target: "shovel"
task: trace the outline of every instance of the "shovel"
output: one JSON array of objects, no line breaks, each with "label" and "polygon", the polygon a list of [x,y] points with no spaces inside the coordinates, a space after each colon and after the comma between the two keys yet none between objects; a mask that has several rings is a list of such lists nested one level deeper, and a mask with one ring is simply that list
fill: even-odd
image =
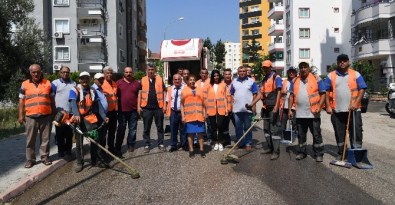
[{"label": "shovel", "polygon": [[[351,149],[348,149],[347,155],[348,153],[347,161],[353,165],[353,166],[358,168],[361,169],[371,169],[374,167],[373,166],[368,159],[367,154],[368,153],[367,149],[361,149],[363,148],[355,149]],[[353,140],[355,143],[356,136],[355,117],[356,112],[354,110],[353,115]]]}]

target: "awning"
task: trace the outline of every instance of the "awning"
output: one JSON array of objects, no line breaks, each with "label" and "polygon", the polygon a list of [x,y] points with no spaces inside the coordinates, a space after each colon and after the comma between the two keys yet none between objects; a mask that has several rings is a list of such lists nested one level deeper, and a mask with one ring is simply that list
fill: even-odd
[{"label": "awning", "polygon": [[161,47],[161,51],[160,55],[162,61],[172,61],[193,60],[200,60],[203,44],[203,40],[198,38],[191,38],[193,39],[171,40],[166,40],[162,41]]}]

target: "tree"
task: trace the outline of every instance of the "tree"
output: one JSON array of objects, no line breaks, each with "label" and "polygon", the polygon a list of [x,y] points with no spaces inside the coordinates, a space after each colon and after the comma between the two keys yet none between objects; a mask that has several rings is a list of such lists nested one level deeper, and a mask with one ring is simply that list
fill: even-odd
[{"label": "tree", "polygon": [[218,40],[214,47],[214,52],[216,65],[215,68],[217,69],[221,69],[223,67],[222,65],[224,61],[226,53],[225,46],[225,45],[221,40]]},{"label": "tree", "polygon": [[[21,82],[21,78],[27,73],[29,65],[33,63],[37,63],[41,65],[44,72],[50,67],[52,58],[50,41],[43,31],[38,28],[33,19],[31,19],[27,16],[34,10],[34,4],[32,0],[26,0],[10,1],[0,0],[0,73],[1,71],[0,81],[3,82],[0,86],[0,100],[14,100],[13,96],[17,93]],[[10,79],[17,81],[11,83]],[[17,86],[13,84],[19,84]]]},{"label": "tree", "polygon": [[373,74],[374,74],[376,70],[372,64],[368,61],[364,60],[360,60],[352,63],[352,67],[360,73],[363,77],[368,87],[368,88],[372,89],[374,87],[373,80]]},{"label": "tree", "polygon": [[214,63],[212,62],[214,61],[213,54],[213,46],[211,41],[209,37],[208,37],[204,40],[203,45],[204,48],[205,46],[208,50],[210,57],[210,62]]}]

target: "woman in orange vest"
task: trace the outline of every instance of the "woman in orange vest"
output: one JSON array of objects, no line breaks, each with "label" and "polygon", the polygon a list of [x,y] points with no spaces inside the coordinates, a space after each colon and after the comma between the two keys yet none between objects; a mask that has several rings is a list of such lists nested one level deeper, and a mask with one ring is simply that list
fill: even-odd
[{"label": "woman in orange vest", "polygon": [[226,89],[226,85],[222,80],[222,76],[218,70],[213,70],[211,74],[210,84],[207,88],[207,95],[205,96],[206,112],[208,116],[209,123],[213,140],[215,144],[214,149],[216,151],[223,151],[223,140],[224,126],[223,122],[225,117],[228,115],[227,108],[227,101],[226,99],[227,95]]},{"label": "woman in orange vest", "polygon": [[194,158],[194,149],[193,145],[194,135],[196,134],[198,135],[198,139],[201,157],[204,158],[206,157],[203,147],[203,133],[205,133],[205,115],[206,117],[204,102],[204,97],[203,90],[200,88],[195,86],[196,78],[194,75],[189,75],[187,78],[187,84],[188,86],[184,88],[181,94],[181,108],[182,120],[185,124],[185,130],[188,137],[189,157]]}]

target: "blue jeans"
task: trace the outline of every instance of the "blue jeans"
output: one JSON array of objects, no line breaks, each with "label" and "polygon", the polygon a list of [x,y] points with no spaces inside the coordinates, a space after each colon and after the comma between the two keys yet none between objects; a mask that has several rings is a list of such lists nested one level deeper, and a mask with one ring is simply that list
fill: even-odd
[{"label": "blue jeans", "polygon": [[123,142],[126,128],[126,124],[128,124],[128,133],[127,142],[128,146],[134,146],[136,141],[137,124],[138,120],[138,114],[136,110],[134,110],[127,112],[123,112],[119,111],[118,114],[118,127],[116,137],[115,150],[120,152]]},{"label": "blue jeans", "polygon": [[178,112],[172,110],[171,112],[170,119],[170,127],[171,133],[170,146],[173,148],[177,148],[178,139],[177,138],[179,132],[181,145],[182,147],[187,146],[186,141],[186,137],[185,133],[184,124],[182,123],[181,114],[182,113]]},{"label": "blue jeans", "polygon": [[[238,113],[234,113],[235,122],[236,126],[236,137],[238,141],[242,136],[244,134],[242,133],[248,130],[251,126],[252,118],[253,114],[248,112],[236,112]],[[246,136],[240,143],[239,145],[240,147],[247,146],[251,146],[252,144],[252,132],[250,131]]]}]

